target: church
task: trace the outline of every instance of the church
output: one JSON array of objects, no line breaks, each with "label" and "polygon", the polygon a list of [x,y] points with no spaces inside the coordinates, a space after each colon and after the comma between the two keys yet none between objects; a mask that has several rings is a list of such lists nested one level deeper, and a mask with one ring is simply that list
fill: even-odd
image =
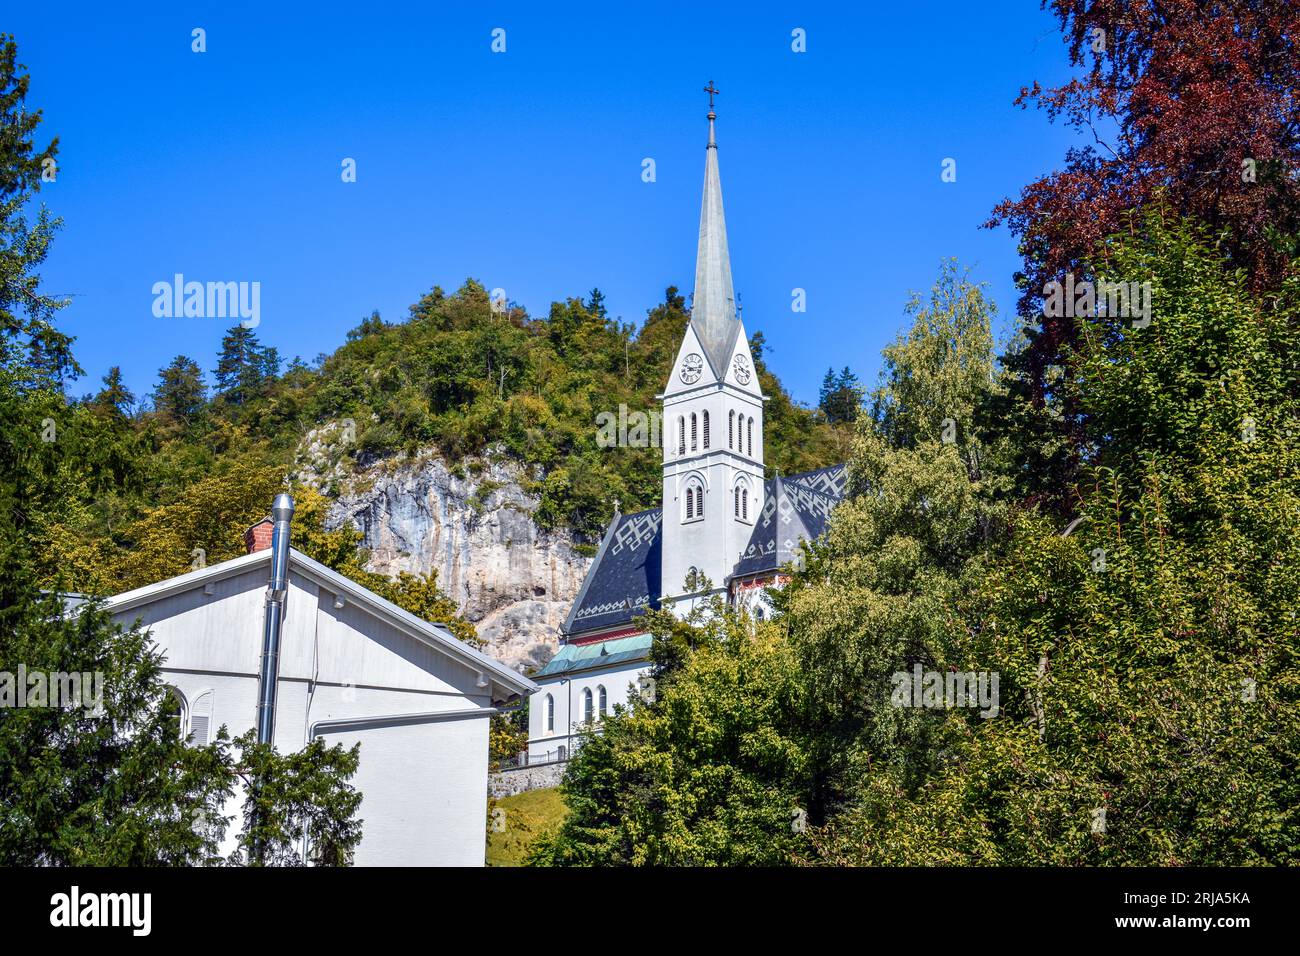
[{"label": "church", "polygon": [[734,295],[722,198],[712,97],[717,91],[710,85],[709,127],[691,317],[662,395],[663,446],[661,507],[626,515],[616,510],[561,632],[561,650],[532,678],[540,686],[530,699],[528,762],[543,763],[567,760],[582,728],[591,725],[635,693],[654,693],[648,677],[651,638],[637,622],[647,609],[666,608],[681,617],[716,595],[762,619],[769,611],[765,589],[783,584],[781,569],[798,559],[801,542],[820,536],[844,490],[844,465],[766,479],[764,463],[764,397]]}]

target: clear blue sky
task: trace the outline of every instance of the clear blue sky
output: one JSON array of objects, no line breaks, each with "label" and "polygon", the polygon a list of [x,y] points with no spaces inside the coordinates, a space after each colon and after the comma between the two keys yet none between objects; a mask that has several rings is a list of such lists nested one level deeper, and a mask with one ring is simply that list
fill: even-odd
[{"label": "clear blue sky", "polygon": [[[988,284],[1004,316],[1014,305],[1015,241],[1006,230],[979,229],[997,200],[1061,164],[1070,134],[1011,104],[1022,84],[1059,82],[1069,74],[1064,47],[1053,20],[1032,0],[914,0],[887,4],[601,4],[557,10],[549,4],[316,4],[295,13],[242,3],[160,5],[148,12],[112,4],[18,5],[4,17],[34,78],[28,102],[45,110],[44,131],[61,139],[59,176],[41,198],[66,223],[44,271],[47,291],[77,295],[61,319],[88,374],[71,389],[85,393],[116,363],[138,395],[151,391],[159,368],[182,352],[212,370],[224,320],[153,317],[151,287],[181,271],[188,279],[261,282],[261,340],[288,357],[332,351],[371,309],[394,321],[434,283],[453,291],[470,275],[541,316],[552,301],[602,288],[611,314],[640,323],[669,283],[691,292],[706,135],[704,81],[717,82],[720,159],[734,275],[748,329],[762,329],[772,350],[767,360],[799,400],[814,402],[825,367],[849,365],[874,382],[881,348],[899,332],[909,291],[929,289],[942,257],[956,256]],[[207,30],[207,53],[190,52],[194,27]],[[794,287],[807,289],[807,313],[789,308]],[[957,182],[939,179],[944,157],[957,159]],[[357,183],[339,178],[345,156],[357,160]],[[790,50],[794,28],[806,29],[807,53]],[[506,53],[491,52],[491,32],[506,29]],[[656,160],[657,183],[641,181],[645,157]]]}]

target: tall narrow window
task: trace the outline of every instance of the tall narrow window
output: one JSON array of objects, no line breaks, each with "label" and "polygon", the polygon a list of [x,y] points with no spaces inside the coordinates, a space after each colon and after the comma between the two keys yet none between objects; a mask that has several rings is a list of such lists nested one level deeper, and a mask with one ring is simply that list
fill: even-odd
[{"label": "tall narrow window", "polygon": [[740,505],[741,489],[739,483],[734,490],[734,516],[739,519],[741,512],[741,503]]},{"label": "tall narrow window", "polygon": [[690,520],[694,518],[694,486],[688,486],[686,490],[685,503],[685,516],[686,520]]},{"label": "tall narrow window", "polygon": [[690,447],[692,452],[697,451],[697,415],[693,412],[690,417]]},{"label": "tall narrow window", "polygon": [[752,458],[753,456],[753,419],[751,416],[747,421],[747,455]]},{"label": "tall narrow window", "polygon": [[734,410],[729,411],[728,426],[728,448],[730,449],[734,447],[734,435],[736,414]]},{"label": "tall narrow window", "polygon": [[709,447],[710,438],[709,419],[709,412],[706,410],[702,412],[702,426],[703,436],[702,446],[706,451]]},{"label": "tall narrow window", "polygon": [[548,734],[554,732],[554,697],[548,693],[545,698],[545,730]]},{"label": "tall narrow window", "polygon": [[593,697],[591,689],[589,688],[583,690],[582,700],[583,712],[583,723],[590,724],[593,720]]},{"label": "tall narrow window", "polygon": [[598,686],[598,712],[601,717],[605,716],[607,712],[607,693],[604,685]]},{"label": "tall narrow window", "polygon": [[742,487],[741,492],[741,514],[742,520],[747,520],[748,495],[748,491],[747,487]]},{"label": "tall narrow window", "polygon": [[678,422],[679,426],[679,447],[678,452],[679,456],[684,455],[686,451],[685,424],[684,416],[679,416]]}]

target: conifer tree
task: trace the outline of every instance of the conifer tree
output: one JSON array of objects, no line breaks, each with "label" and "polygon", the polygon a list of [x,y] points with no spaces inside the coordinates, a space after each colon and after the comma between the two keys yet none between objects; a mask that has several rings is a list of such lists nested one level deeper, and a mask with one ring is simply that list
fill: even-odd
[{"label": "conifer tree", "polygon": [[253,331],[241,324],[228,329],[223,338],[217,364],[214,373],[218,392],[229,404],[237,406],[244,405],[258,394],[264,381],[266,369],[264,353]]},{"label": "conifer tree", "polygon": [[187,356],[179,355],[167,366],[159,371],[159,380],[153,395],[154,408],[159,414],[179,422],[187,423],[196,419],[202,411],[206,403],[206,388],[199,365]]}]

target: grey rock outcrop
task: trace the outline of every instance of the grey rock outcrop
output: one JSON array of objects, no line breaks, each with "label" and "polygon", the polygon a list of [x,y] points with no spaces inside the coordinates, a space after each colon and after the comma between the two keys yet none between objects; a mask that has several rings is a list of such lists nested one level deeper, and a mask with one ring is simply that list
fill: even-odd
[{"label": "grey rock outcrop", "polygon": [[532,520],[539,501],[523,490],[524,472],[517,461],[501,458],[468,459],[453,469],[439,457],[411,459],[390,459],[364,467],[343,484],[345,490],[331,508],[328,524],[333,528],[348,522],[361,531],[370,570],[392,576],[404,571],[421,574],[436,573],[439,587],[457,602],[463,616],[475,623],[490,655],[520,670],[545,663],[558,647],[558,630],[578,592],[591,560],[577,551],[569,531],[545,531]]}]

